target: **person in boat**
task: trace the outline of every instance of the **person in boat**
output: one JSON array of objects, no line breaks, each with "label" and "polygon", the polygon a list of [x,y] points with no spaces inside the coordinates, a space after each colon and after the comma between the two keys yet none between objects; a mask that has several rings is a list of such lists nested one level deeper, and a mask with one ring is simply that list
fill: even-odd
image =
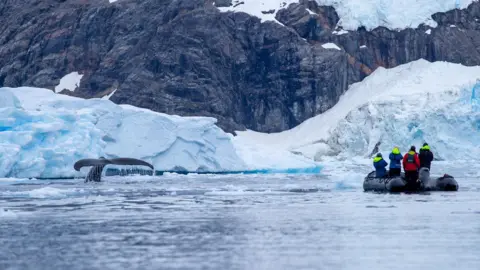
[{"label": "person in boat", "polygon": [[411,146],[410,151],[404,155],[403,160],[403,165],[405,173],[405,179],[410,187],[417,185],[418,175],[418,171],[420,167],[420,162],[415,146]]},{"label": "person in boat", "polygon": [[387,175],[387,172],[386,167],[388,164],[383,158],[381,153],[378,153],[374,159],[373,161],[373,165],[376,171],[376,177],[379,178],[383,177]]},{"label": "person in boat", "polygon": [[425,167],[429,169],[429,171],[431,167],[431,163],[433,160],[433,154],[430,150],[430,148],[428,144],[426,143],[424,143],[422,148],[420,149],[419,156],[420,164],[420,168]]},{"label": "person in boat", "polygon": [[389,176],[391,177],[396,176],[400,176],[401,174],[401,160],[402,162],[403,157],[398,147],[394,147],[392,151],[389,155],[390,162],[389,171]]}]

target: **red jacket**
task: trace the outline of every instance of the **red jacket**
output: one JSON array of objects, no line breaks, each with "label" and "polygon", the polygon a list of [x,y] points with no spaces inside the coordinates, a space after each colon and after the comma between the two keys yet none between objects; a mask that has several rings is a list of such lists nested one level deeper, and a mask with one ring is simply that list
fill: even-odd
[{"label": "red jacket", "polygon": [[[419,169],[420,165],[420,161],[417,153],[413,151],[410,151],[404,155],[403,160],[403,166],[405,171],[416,171]],[[412,158],[409,163],[409,159],[408,161],[410,155],[413,155],[413,160]]]}]

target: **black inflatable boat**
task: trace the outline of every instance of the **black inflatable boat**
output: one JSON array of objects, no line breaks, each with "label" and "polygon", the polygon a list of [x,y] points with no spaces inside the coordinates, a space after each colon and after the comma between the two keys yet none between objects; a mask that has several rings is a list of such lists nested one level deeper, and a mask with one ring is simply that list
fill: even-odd
[{"label": "black inflatable boat", "polygon": [[419,172],[419,179],[417,183],[413,185],[408,185],[407,181],[405,181],[404,173],[402,171],[401,176],[389,177],[387,171],[387,176],[379,178],[375,177],[375,171],[371,172],[365,177],[363,185],[364,191],[389,192],[405,192],[440,191],[457,191],[459,187],[457,182],[454,177],[447,174],[443,176],[434,178],[430,176],[429,168],[421,168]]}]

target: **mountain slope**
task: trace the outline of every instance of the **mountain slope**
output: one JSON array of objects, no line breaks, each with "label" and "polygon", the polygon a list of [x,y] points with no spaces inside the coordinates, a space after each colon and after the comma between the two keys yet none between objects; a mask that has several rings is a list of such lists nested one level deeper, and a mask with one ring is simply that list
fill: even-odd
[{"label": "mountain slope", "polygon": [[[24,3],[28,8],[15,1],[0,2],[0,22],[3,27],[0,54],[0,85],[15,87],[25,85],[54,89],[64,75],[77,72],[83,75],[78,90],[64,93],[81,97],[100,97],[117,90],[110,99],[117,103],[125,103],[170,114],[212,116],[218,119],[221,127],[228,131],[247,128],[265,131],[280,131],[294,126],[334,105],[340,95],[346,88],[346,74],[342,72],[347,62],[345,55],[338,51],[327,50],[319,45],[310,45],[294,32],[275,23],[260,23],[260,19],[244,14],[223,14],[210,4],[200,0],[172,1],[168,0],[120,1],[111,4],[106,1],[75,1],[31,0]],[[32,14],[39,9],[40,14]]]},{"label": "mountain slope", "polygon": [[[214,6],[212,1],[190,0],[121,0],[111,3],[107,1],[57,0],[0,1],[0,86],[32,86],[58,90],[64,87],[60,82],[67,74],[78,74],[79,85],[70,84],[74,91],[63,90],[63,94],[87,98],[108,96],[115,103],[129,104],[169,114],[211,116],[217,118],[220,127],[228,131],[249,129],[265,132],[276,132],[289,129],[332,107],[351,84],[362,80],[379,67],[390,68],[422,58],[432,61],[442,60],[469,65],[480,65],[480,25],[475,19],[480,17],[480,3],[474,2],[465,9],[434,14],[432,19],[439,25],[435,28],[423,24],[417,28],[398,31],[380,27],[366,31],[383,20],[376,19],[395,13],[389,12],[362,20],[364,13],[344,12],[355,8],[354,1],[318,1],[324,4],[330,3],[336,7],[323,6],[311,1],[284,1],[283,9],[267,10],[261,9],[260,13],[277,21],[267,21],[241,12],[222,12]],[[347,19],[370,25],[354,31],[343,31],[339,26],[347,27]],[[446,10],[454,6],[452,2],[439,1],[437,6],[426,7],[427,13],[439,8]],[[227,0],[221,0],[214,3],[225,11],[231,3]],[[375,6],[369,0],[357,10],[364,12]],[[426,14],[418,17],[418,22],[424,22]],[[469,1],[460,1],[460,7],[465,7]],[[333,44],[343,49],[338,51]],[[279,1],[269,0],[276,5]],[[388,25],[394,25],[392,18]]]}]

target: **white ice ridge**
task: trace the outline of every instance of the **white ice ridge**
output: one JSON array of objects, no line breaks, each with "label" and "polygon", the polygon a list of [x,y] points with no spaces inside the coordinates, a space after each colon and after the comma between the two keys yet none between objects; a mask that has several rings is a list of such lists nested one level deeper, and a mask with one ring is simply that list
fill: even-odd
[{"label": "white ice ridge", "polygon": [[377,149],[388,154],[393,146],[399,146],[404,154],[410,145],[416,145],[418,149],[424,141],[428,142],[438,158],[448,160],[455,160],[475,158],[480,155],[480,101],[480,67],[469,67],[458,64],[443,62],[430,63],[423,59],[390,69],[379,68],[363,81],[352,85],[334,107],[322,114],[307,120],[293,129],[279,133],[267,134],[250,131],[237,132],[241,138],[278,149],[286,149],[319,160],[327,156],[334,156],[342,158],[367,157]]},{"label": "white ice ridge", "polygon": [[[319,5],[330,6],[334,7],[340,18],[339,25],[347,30],[355,30],[362,25],[369,30],[382,26],[392,29],[398,30],[408,28],[415,28],[424,23],[433,27],[437,26],[436,22],[432,20],[432,15],[438,12],[445,12],[456,8],[463,9],[476,0],[316,0]],[[219,9],[224,12],[228,11],[245,12],[257,17],[264,21],[276,21],[275,16],[279,9],[287,8],[290,4],[300,2],[297,0],[233,0],[231,7],[220,7]]]}]

